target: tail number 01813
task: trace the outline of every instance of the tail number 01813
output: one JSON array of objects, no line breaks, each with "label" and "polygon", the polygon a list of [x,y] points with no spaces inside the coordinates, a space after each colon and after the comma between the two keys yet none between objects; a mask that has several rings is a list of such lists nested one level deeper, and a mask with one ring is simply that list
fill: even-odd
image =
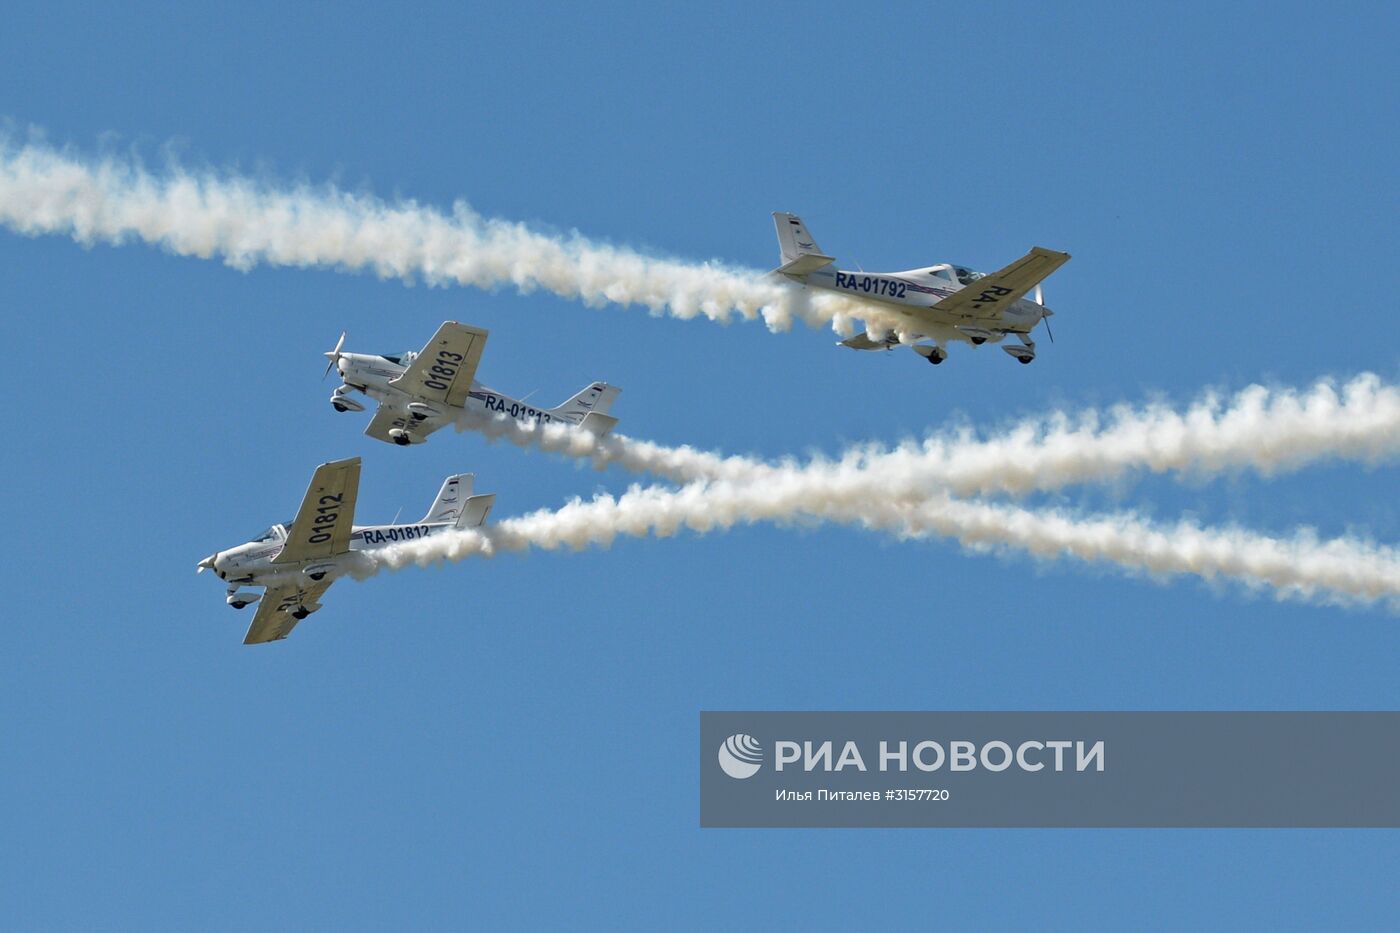
[{"label": "tail number 01813", "polygon": [[447,391],[463,360],[464,355],[446,350],[440,350],[436,360],[430,368],[425,379],[425,385],[429,388],[441,391]]}]

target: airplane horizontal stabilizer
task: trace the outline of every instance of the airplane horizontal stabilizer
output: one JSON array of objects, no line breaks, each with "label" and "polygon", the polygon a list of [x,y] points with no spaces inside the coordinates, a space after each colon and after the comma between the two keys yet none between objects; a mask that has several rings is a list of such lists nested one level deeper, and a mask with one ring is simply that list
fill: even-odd
[{"label": "airplane horizontal stabilizer", "polygon": [[792,278],[801,278],[834,262],[835,258],[815,253],[807,253],[785,263],[773,271]]},{"label": "airplane horizontal stabilizer", "polygon": [[468,498],[455,524],[456,529],[465,529],[478,527],[485,523],[494,503],[495,495],[490,493],[485,495],[475,495]]},{"label": "airplane horizontal stabilizer", "polygon": [[580,425],[581,429],[589,432],[599,437],[605,437],[618,423],[618,418],[594,411],[585,415]]},{"label": "airplane horizontal stabilizer", "polygon": [[888,343],[873,341],[865,331],[856,335],[838,342],[838,345],[858,350],[884,350],[890,348]]}]

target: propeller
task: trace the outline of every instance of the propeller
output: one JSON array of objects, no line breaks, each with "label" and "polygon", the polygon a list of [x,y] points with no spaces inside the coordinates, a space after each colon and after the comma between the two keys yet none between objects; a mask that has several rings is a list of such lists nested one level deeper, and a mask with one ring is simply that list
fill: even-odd
[{"label": "propeller", "polygon": [[1044,322],[1046,330],[1051,342],[1055,341],[1047,318],[1054,313],[1044,306],[1042,286],[1038,283],[1035,287],[1034,302],[1042,307],[1042,316],[1041,320]]},{"label": "propeller", "polygon": [[200,561],[197,565],[197,575],[208,569],[213,569],[215,558],[219,555],[215,554],[212,554]]},{"label": "propeller", "polygon": [[340,352],[346,339],[346,331],[342,333],[333,350],[329,351],[324,354],[329,360],[327,367],[323,375],[323,381],[329,374],[332,369],[336,367],[341,354]]}]

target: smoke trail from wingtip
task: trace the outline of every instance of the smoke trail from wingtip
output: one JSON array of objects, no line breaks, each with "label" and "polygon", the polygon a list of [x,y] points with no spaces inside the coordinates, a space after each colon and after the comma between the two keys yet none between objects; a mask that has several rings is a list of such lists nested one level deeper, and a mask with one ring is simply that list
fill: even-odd
[{"label": "smoke trail from wingtip", "polygon": [[38,143],[16,146],[0,138],[0,223],[27,235],[65,234],[84,244],[142,241],[184,256],[221,260],[243,270],[260,264],[367,271],[384,278],[486,288],[513,286],[523,293],[541,289],[591,305],[642,305],[654,314],[687,319],[702,317],[723,323],[761,318],[771,330],[786,330],[795,319],[849,333],[851,317],[868,318],[859,305],[838,295],[813,295],[753,271],[710,262],[699,263],[660,258],[572,235],[551,236],[518,223],[483,217],[459,200],[449,213],[411,201],[390,202],[330,186],[277,188],[247,178],[173,168],[155,175],[134,161],[82,159]]},{"label": "smoke trail from wingtip", "polygon": [[795,470],[846,484],[863,475],[870,494],[888,497],[914,497],[947,491],[958,495],[1019,494],[1058,489],[1078,483],[1119,481],[1135,471],[1213,476],[1224,471],[1250,469],[1269,475],[1324,460],[1343,459],[1375,465],[1400,455],[1400,389],[1365,373],[1339,387],[1326,380],[1301,391],[1251,386],[1229,397],[1209,393],[1182,411],[1160,404],[1030,418],[981,438],[969,431],[947,432],[897,446],[857,445],[834,459],[814,458],[803,465],[791,460],[776,462],[658,444],[618,435],[600,438],[564,424],[523,424],[507,417],[464,412],[457,427],[480,431],[489,437],[590,461],[599,468],[612,464],[682,484],[699,481],[770,483]]},{"label": "smoke trail from wingtip", "polygon": [[431,538],[365,554],[360,575],[510,551],[608,546],[618,537],[669,537],[685,529],[700,534],[758,522],[788,523],[817,520],[861,526],[907,538],[951,537],[970,550],[1021,551],[1043,560],[1065,556],[1157,577],[1191,575],[1207,580],[1233,580],[1253,589],[1267,589],[1279,598],[1350,604],[1385,602],[1400,608],[1400,551],[1368,542],[1345,538],[1323,541],[1304,531],[1289,538],[1273,538],[1239,529],[1206,529],[1185,522],[1161,527],[1129,514],[1085,516],[934,496],[913,505],[859,495],[819,498],[799,475],[783,485],[696,484],[676,490],[635,487],[619,497],[605,495],[507,520],[485,529]]}]

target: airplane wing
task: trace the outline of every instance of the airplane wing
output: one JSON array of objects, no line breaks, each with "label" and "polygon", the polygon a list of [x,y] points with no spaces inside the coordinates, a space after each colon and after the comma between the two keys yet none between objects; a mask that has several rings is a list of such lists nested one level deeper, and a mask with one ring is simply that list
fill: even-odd
[{"label": "airplane wing", "polygon": [[355,457],[318,466],[298,512],[289,529],[287,541],[280,553],[273,559],[273,563],[285,563],[331,557],[348,551],[360,475],[361,458]]},{"label": "airplane wing", "polygon": [[331,579],[318,582],[308,581],[305,586],[287,584],[268,588],[259,603],[256,614],[248,630],[243,643],[247,645],[265,643],[286,638],[298,620],[290,614],[299,607],[311,611],[321,608],[320,599],[332,583]]},{"label": "airplane wing", "polygon": [[462,408],[470,390],[489,331],[453,322],[444,322],[424,349],[402,374],[389,383],[413,396]]},{"label": "airplane wing", "polygon": [[423,421],[413,419],[404,408],[386,402],[380,404],[364,433],[369,436],[386,442],[397,443],[389,433],[391,429],[398,428],[408,433],[410,443],[419,443],[432,433],[444,426],[448,422],[436,417]]},{"label": "airplane wing", "polygon": [[1023,297],[1038,283],[1047,277],[1071,258],[1069,254],[1034,246],[1030,253],[997,272],[985,276],[940,301],[932,307],[932,311],[962,317],[991,317],[1011,306],[1014,302]]}]

